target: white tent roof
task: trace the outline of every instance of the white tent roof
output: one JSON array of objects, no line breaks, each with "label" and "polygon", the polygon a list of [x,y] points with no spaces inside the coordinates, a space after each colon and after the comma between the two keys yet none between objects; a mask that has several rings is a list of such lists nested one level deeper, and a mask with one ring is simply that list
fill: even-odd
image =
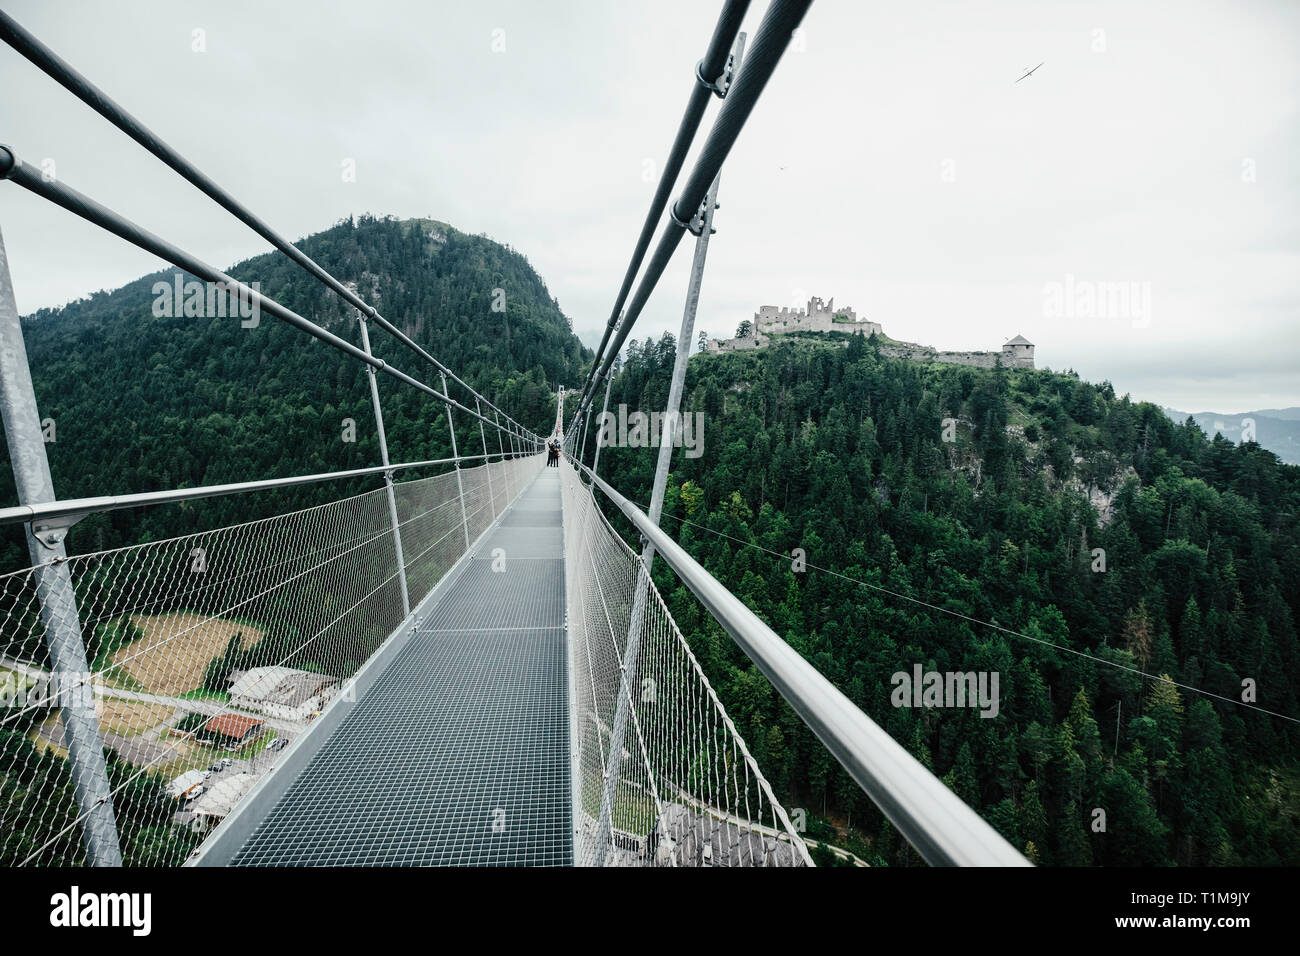
[{"label": "white tent roof", "polygon": [[173,796],[179,796],[201,783],[204,779],[203,771],[195,769],[187,772],[173,779],[167,786],[167,791]]},{"label": "white tent roof", "polygon": [[226,816],[253,785],[255,779],[249,772],[224,776],[207,791],[195,800],[192,807],[194,813],[222,817]]}]

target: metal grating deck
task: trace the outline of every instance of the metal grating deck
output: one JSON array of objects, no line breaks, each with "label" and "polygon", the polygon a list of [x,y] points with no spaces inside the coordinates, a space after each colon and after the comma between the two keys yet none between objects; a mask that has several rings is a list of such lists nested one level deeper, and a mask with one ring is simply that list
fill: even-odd
[{"label": "metal grating deck", "polygon": [[556,470],[544,471],[478,543],[472,557],[423,610],[421,623],[268,809],[228,861],[233,865],[568,865],[573,859],[571,767],[560,487]]}]

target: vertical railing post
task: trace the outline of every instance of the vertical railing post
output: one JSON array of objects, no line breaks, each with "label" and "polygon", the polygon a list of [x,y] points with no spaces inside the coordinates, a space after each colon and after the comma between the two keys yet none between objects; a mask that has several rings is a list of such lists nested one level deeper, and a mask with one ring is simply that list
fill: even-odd
[{"label": "vertical railing post", "polygon": [[[470,545],[470,540],[460,460],[458,451],[451,405],[447,402],[446,409],[452,446],[453,457],[455,461],[455,468],[466,551],[468,552]],[[441,376],[444,395],[449,395],[445,372]]]},{"label": "vertical railing post", "polygon": [[496,410],[494,408],[494,425],[496,426],[499,449],[503,462],[505,459],[504,446],[501,431],[501,427],[499,423],[499,416]]},{"label": "vertical railing post", "polygon": [[[67,528],[30,522],[26,526],[28,547],[51,665],[52,689],[58,696],[87,861],[94,866],[122,866],[119,839],[101,736],[96,716],[95,697],[64,540]],[[0,235],[0,407],[19,503],[38,504],[56,500],[4,243]]]},{"label": "vertical railing post", "polygon": [[585,461],[585,453],[586,443],[588,436],[592,409],[589,405],[582,428],[581,441],[578,450],[578,461],[581,463]]},{"label": "vertical railing post", "polygon": [[[367,369],[372,405],[380,448],[381,462],[385,469],[385,484],[394,544],[404,616],[410,616],[411,607],[404,561],[404,556],[392,474],[384,422],[374,366],[367,364]],[[368,317],[363,311],[359,315],[362,345],[367,356],[373,357],[368,332]]]},{"label": "vertical railing post", "polygon": [[598,473],[598,465],[602,445],[599,438],[600,432],[600,422],[603,422],[608,411],[610,393],[615,366],[611,364],[609,372],[607,376],[607,381],[602,411],[600,419],[598,420],[597,437],[592,468],[592,474]]},{"label": "vertical railing post", "polygon": [[578,419],[576,410],[573,421],[565,440],[567,440],[569,458],[582,461],[582,442],[586,442],[586,425],[592,416],[588,415],[585,419]]},{"label": "vertical railing post", "polygon": [[[497,514],[492,482],[491,465],[483,424],[483,420],[480,416],[478,421],[482,445],[483,456],[483,465],[487,479],[491,511],[494,521]],[[481,405],[477,395],[475,399],[476,411],[481,416]]]},{"label": "vertical railing post", "polygon": [[[612,829],[612,810],[621,771],[623,744],[631,701],[632,687],[636,684],[640,640],[649,593],[650,576],[655,553],[653,543],[645,540],[639,565],[634,602],[621,669],[615,716],[610,736],[609,765],[606,771],[596,838],[596,865],[604,866]],[[659,451],[648,516],[656,528],[660,521],[672,451],[703,273],[720,180],[720,171],[708,190],[702,211],[700,232],[697,238],[668,400],[659,441]],[[733,75],[739,72],[746,37],[742,31],[737,37],[733,50]]]},{"label": "vertical railing post", "polygon": [[504,448],[504,444],[502,436],[502,429],[497,412],[494,408],[494,424],[496,425],[499,449],[503,466],[504,479],[506,483],[506,504],[512,501],[514,496],[511,475],[513,468],[513,458],[507,458]]}]

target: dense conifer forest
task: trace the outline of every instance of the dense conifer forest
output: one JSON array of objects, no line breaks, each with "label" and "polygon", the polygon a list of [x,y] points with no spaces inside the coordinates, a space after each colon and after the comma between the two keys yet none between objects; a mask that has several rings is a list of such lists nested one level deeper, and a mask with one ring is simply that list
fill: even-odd
[{"label": "dense conifer forest", "polygon": [[[786,339],[761,352],[692,357],[683,408],[704,415],[703,456],[675,454],[662,523],[715,575],[1035,862],[1050,865],[1227,865],[1300,863],[1299,728],[1246,706],[1299,715],[1300,471],[1254,444],[1236,445],[1068,372],[968,368],[885,359],[870,339],[833,335]],[[372,466],[380,460],[362,367],[268,316],[249,329],[236,318],[156,317],[154,283],[174,281],[171,269],[23,321],[41,415],[55,424],[48,452],[61,498],[151,490]],[[361,217],[306,239],[301,247],[422,345],[529,427],[544,432],[554,417],[554,386],[579,384],[591,359],[542,281],[518,252],[437,222]],[[745,739],[788,806],[807,809],[810,834],[848,848],[876,865],[916,863],[918,859],[661,561],[655,579]],[[379,486],[374,479],[89,517],[70,532],[73,554],[133,544],[271,515]],[[244,261],[230,273],[350,341],[359,342],[355,313],[277,253]],[[913,669],[998,673],[999,714],[986,720],[976,709],[894,707],[892,674]],[[421,393],[380,378],[393,461],[445,458],[451,451],[444,409]],[[631,345],[613,387],[610,406],[657,412],[666,402],[675,344],[671,335]],[[600,471],[633,500],[648,501],[656,450],[605,448]],[[377,328],[372,336],[378,356],[437,387],[436,372]],[[1,741],[7,767],[57,760],[34,755],[23,727],[8,727]],[[128,858],[147,859],[172,836],[162,829],[123,834]],[[21,533],[9,526],[0,546],[6,570],[28,564]],[[41,775],[52,805],[70,805],[67,774],[51,766]],[[120,796],[145,807],[161,800],[157,782],[142,778]],[[456,424],[462,452],[476,448],[478,427],[463,415]],[[7,461],[0,472],[6,502],[16,500]]]},{"label": "dense conifer forest", "polygon": [[[363,365],[264,313],[251,329],[238,318],[156,317],[154,284],[174,282],[177,271],[169,269],[65,306],[24,316],[23,327],[41,418],[52,421],[54,441],[46,443],[56,490],[61,498],[128,493],[316,473],[378,465],[380,458]],[[553,296],[522,255],[483,236],[467,235],[439,222],[360,217],[309,237],[299,247],[342,281],[355,283],[362,298],[435,357],[534,431],[545,431],[554,414],[554,385],[574,379],[585,354]],[[283,512],[378,486],[374,479],[87,518],[69,538],[72,552],[98,550]],[[357,311],[277,251],[242,262],[226,271],[241,282],[259,282],[262,293],[359,346]],[[381,374],[379,382],[392,461],[429,461],[451,455],[445,410],[425,394]],[[376,326],[370,335],[376,355],[435,388],[441,387],[436,369]],[[21,534],[6,528],[1,567],[10,568],[28,563]],[[477,424],[466,414],[456,415],[461,453],[474,454],[480,446]],[[15,501],[6,448],[0,474],[0,498]],[[344,420],[355,422],[354,441],[344,441]],[[452,396],[466,402],[466,394],[452,382]]]},{"label": "dense conifer forest", "polygon": [[[1254,444],[1240,446],[1167,419],[1160,409],[1067,373],[929,365],[887,359],[861,337],[789,339],[761,352],[692,356],[683,408],[704,413],[704,454],[694,460],[676,452],[663,525],[745,602],[1035,862],[1062,865],[1226,865],[1300,863],[1300,727],[1243,706],[1242,696],[1283,715],[1300,714],[1300,587],[1300,470]],[[807,807],[811,829],[879,863],[914,862],[917,858],[660,560],[655,577],[746,739],[790,806]],[[985,720],[976,709],[893,707],[891,675],[921,664],[925,670],[999,673],[999,716]],[[612,389],[611,408],[663,409],[676,345],[667,337],[634,345]],[[647,503],[655,459],[654,449],[604,449],[600,469],[623,493]],[[806,551],[807,570],[794,571],[794,548]]]}]

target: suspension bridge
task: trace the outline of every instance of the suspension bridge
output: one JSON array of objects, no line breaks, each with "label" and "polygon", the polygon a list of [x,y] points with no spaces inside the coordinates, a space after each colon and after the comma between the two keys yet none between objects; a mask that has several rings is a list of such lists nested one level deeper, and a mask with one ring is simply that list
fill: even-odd
[{"label": "suspension bridge", "polygon": [[[7,14],[0,12],[0,40],[255,232],[356,313],[356,341],[336,334],[23,161],[18,147],[0,146],[0,179],[53,203],[365,366],[381,461],[371,468],[142,493],[60,500],[53,489],[7,258],[0,239],[0,406],[20,503],[0,509],[0,521],[25,528],[31,566],[0,576],[0,668],[12,675],[13,705],[5,709],[0,853],[24,865],[372,865],[811,866],[809,847],[731,719],[649,575],[658,555],[927,862],[944,865],[1025,865],[1023,857],[658,527],[723,164],[812,0],[772,0],[748,48],[740,27],[750,0],[726,0],[692,78],[688,101],[588,375],[568,408],[561,388],[554,421],[535,432],[426,351],[342,281],[307,256]],[[600,444],[587,448],[595,400],[608,394],[616,357],[686,234],[694,236],[694,256],[650,506],[644,512],[600,476]],[[376,488],[292,513],[113,550],[68,554],[66,536],[87,515],[344,481],[372,481]],[[415,389],[446,414],[452,457],[428,461],[390,462],[379,384]],[[196,675],[234,640],[270,663],[245,671],[225,694],[195,694]],[[406,351],[406,370],[374,356],[371,332],[386,334]],[[721,103],[691,169],[682,173],[710,102]],[[143,798],[142,783],[171,780],[167,801]],[[623,516],[641,537],[636,550],[610,524]],[[551,440],[564,443],[558,467],[545,467]]]}]

